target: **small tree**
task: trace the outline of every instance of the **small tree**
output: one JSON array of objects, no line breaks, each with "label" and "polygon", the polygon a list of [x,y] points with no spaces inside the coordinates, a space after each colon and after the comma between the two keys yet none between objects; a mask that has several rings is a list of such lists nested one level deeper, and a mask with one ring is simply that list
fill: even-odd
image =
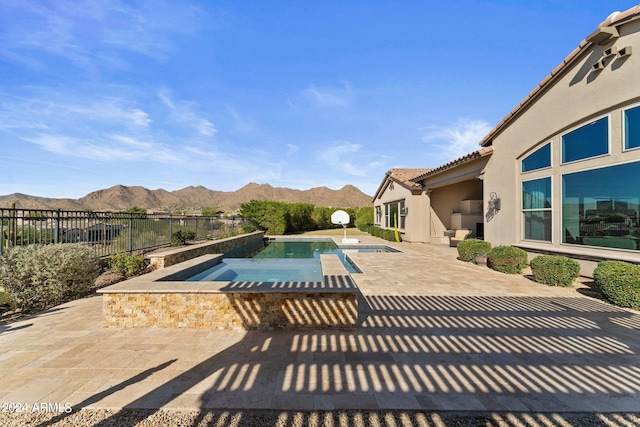
[{"label": "small tree", "polygon": [[366,231],[368,227],[374,224],[374,208],[371,206],[367,207],[363,207],[358,210],[356,214],[355,226],[362,231]]}]

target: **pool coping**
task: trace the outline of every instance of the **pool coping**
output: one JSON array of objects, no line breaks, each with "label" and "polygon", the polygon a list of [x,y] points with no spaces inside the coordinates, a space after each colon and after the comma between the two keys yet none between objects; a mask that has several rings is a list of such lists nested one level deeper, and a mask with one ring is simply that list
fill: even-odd
[{"label": "pool coping", "polygon": [[96,292],[101,294],[148,293],[191,293],[262,292],[357,292],[356,284],[336,254],[321,254],[320,259],[322,267],[323,277],[323,282],[249,282],[209,281],[205,282],[187,281],[185,279],[196,274],[221,262],[224,254],[210,254],[200,256],[183,262],[105,287]]}]

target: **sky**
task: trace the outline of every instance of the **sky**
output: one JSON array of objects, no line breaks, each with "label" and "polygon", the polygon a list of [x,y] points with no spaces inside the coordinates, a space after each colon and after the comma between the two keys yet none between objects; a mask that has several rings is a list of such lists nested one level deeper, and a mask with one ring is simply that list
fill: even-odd
[{"label": "sky", "polygon": [[480,148],[477,143],[610,14],[635,6],[639,0],[546,0],[306,1],[248,0],[227,1],[149,0],[0,0],[0,196],[16,193],[55,198],[79,198],[91,192],[118,184],[171,191],[199,185],[218,191],[235,191],[250,182],[305,190],[322,185],[336,190],[350,183],[372,196],[389,168],[434,168]]}]

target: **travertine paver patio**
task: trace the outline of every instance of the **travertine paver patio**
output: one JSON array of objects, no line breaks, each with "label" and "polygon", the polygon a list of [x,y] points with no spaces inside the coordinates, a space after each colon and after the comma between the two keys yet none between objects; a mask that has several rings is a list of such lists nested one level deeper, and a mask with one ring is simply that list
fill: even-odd
[{"label": "travertine paver patio", "polygon": [[[394,245],[404,253],[355,253],[351,256],[364,273],[354,276],[363,296],[360,301],[361,326],[349,331],[228,331],[181,329],[122,329],[101,327],[101,298],[96,296],[59,306],[45,313],[0,326],[0,403],[66,402],[74,408],[164,408],[187,409],[217,408],[307,410],[360,409],[420,409],[432,411],[575,412],[640,412],[640,313],[602,303],[573,289],[553,288],[533,282],[524,277],[500,274],[485,267],[457,261],[454,247],[403,243]],[[376,238],[364,238],[365,242],[383,243]]]}]

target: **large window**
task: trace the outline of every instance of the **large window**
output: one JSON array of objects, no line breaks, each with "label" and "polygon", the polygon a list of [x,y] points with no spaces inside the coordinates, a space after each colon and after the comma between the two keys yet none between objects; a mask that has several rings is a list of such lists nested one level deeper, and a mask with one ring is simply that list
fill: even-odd
[{"label": "large window", "polygon": [[607,154],[609,150],[609,141],[608,116],[600,119],[574,130],[562,136],[562,163],[570,162],[589,158]]},{"label": "large window", "polygon": [[522,172],[527,172],[544,168],[551,166],[551,144],[549,143],[542,147],[532,153],[526,157],[522,161]]},{"label": "large window", "polygon": [[401,201],[392,202],[392,203],[385,204],[385,220],[384,227],[389,228],[394,228],[396,224],[394,223],[397,219],[397,226],[400,230],[405,228],[405,220],[406,216],[405,201],[401,199]]},{"label": "large window", "polygon": [[640,147],[640,106],[624,111],[624,145],[625,149],[637,148]]},{"label": "large window", "polygon": [[522,182],[522,208],[524,223],[524,239],[546,241],[551,241],[552,232],[551,193],[551,177],[527,181]]},{"label": "large window", "polygon": [[640,162],[636,162],[562,175],[562,215],[563,243],[634,250],[639,250],[640,230],[638,219],[640,212]]}]

